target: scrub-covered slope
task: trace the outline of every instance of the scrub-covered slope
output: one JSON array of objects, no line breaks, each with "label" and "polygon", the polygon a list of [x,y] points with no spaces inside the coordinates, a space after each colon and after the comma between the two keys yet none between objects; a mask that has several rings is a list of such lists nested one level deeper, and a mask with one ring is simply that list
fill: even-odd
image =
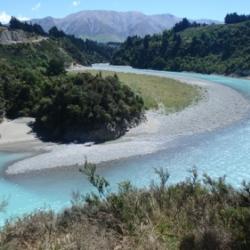
[{"label": "scrub-covered slope", "polygon": [[135,37],[129,37],[114,56],[112,60],[113,64],[126,64],[139,68],[148,68],[175,71],[191,71],[205,73],[209,73],[245,75],[250,75],[250,21],[240,22],[241,23],[219,25],[201,26],[195,24],[191,24],[188,20],[184,19],[171,30],[158,35],[148,36],[143,38]]}]

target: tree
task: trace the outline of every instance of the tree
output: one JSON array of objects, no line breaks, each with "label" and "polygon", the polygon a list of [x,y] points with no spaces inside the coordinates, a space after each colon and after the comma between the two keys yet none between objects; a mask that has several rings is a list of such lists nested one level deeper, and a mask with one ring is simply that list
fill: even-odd
[{"label": "tree", "polygon": [[162,42],[161,49],[161,53],[165,53],[167,51],[169,44],[169,40],[168,42],[169,36],[169,35],[168,31],[164,31],[162,35]]},{"label": "tree", "polygon": [[182,21],[178,22],[180,23],[175,24],[174,28],[173,26],[173,31],[175,32],[179,32],[184,30],[190,27],[191,25],[191,24],[187,18],[183,18]]},{"label": "tree", "polygon": [[12,29],[20,29],[27,32],[35,33],[39,35],[45,36],[46,34],[46,33],[40,25],[36,24],[32,25],[32,24],[26,22],[22,22],[17,19],[18,18],[12,17],[9,23],[9,28]]},{"label": "tree", "polygon": [[50,60],[47,68],[47,73],[49,76],[53,76],[63,74],[65,73],[64,61],[62,59],[56,58],[52,58],[54,59]]},{"label": "tree", "polygon": [[153,60],[152,65],[152,67],[155,69],[159,70],[163,70],[166,65],[166,61],[161,57],[157,57]]},{"label": "tree", "polygon": [[66,35],[63,31],[59,30],[58,30],[56,26],[52,27],[49,31],[49,36],[55,37],[56,38],[65,37]]},{"label": "tree", "polygon": [[149,46],[150,36],[148,35],[147,34],[144,38],[143,43],[145,51],[146,50],[150,47]]},{"label": "tree", "polygon": [[225,18],[225,22],[226,24],[230,24],[242,22],[249,20],[250,20],[250,15],[239,15],[235,12],[233,13],[227,14]]},{"label": "tree", "polygon": [[5,110],[5,103],[3,94],[2,85],[0,85],[0,122],[4,116]]},{"label": "tree", "polygon": [[18,20],[17,18],[13,17],[11,17],[11,19],[9,23],[9,28],[12,29],[22,29],[24,27],[23,23]]},{"label": "tree", "polygon": [[48,35],[46,33],[40,25],[36,24],[34,24],[32,28],[33,28],[32,31],[37,34],[44,36]]},{"label": "tree", "polygon": [[182,43],[182,39],[180,35],[175,33],[174,32],[173,41],[172,48],[170,52],[171,54],[175,56],[179,51],[179,49]]}]

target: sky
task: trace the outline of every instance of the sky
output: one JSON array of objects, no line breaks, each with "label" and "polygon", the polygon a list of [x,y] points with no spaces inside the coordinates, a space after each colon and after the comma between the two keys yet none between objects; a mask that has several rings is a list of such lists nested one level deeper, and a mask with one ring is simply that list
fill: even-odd
[{"label": "sky", "polygon": [[223,21],[224,17],[227,13],[237,12],[241,14],[250,14],[250,0],[204,0],[206,1],[198,0],[0,0],[0,22],[5,23],[10,19],[10,16],[15,16],[22,20],[27,20],[33,18],[40,18],[48,16],[59,17],[63,17],[69,14],[83,10],[104,10],[127,11],[139,11],[148,14],[158,14],[169,13],[179,17],[186,17],[192,19],[201,19],[205,18]]}]

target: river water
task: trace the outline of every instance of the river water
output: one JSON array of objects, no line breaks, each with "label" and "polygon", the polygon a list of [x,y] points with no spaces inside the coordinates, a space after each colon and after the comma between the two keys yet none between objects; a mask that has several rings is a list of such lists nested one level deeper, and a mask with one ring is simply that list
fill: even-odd
[{"label": "river water", "polygon": [[[170,149],[157,152],[150,155],[134,157],[129,159],[125,159],[99,165],[98,172],[109,180],[111,184],[111,189],[115,190],[118,183],[125,180],[129,180],[139,187],[147,187],[155,177],[154,169],[161,167],[168,169],[170,173],[170,183],[175,183],[185,179],[189,175],[188,170],[195,166],[200,174],[206,173],[213,177],[220,177],[226,175],[227,181],[236,187],[240,186],[243,180],[250,181],[250,119],[245,119],[228,127],[211,132],[191,136],[183,138]],[[8,199],[8,205],[5,212],[0,214],[0,224],[3,224],[5,220],[15,216],[20,216],[25,213],[29,213],[38,209],[51,208],[58,211],[67,206],[71,203],[72,192],[78,190],[83,193],[87,193],[93,190],[84,176],[79,173],[78,169],[57,169],[9,177],[4,176],[3,172],[6,164],[26,156],[21,154],[0,153],[0,165],[2,174],[0,180],[1,198]],[[169,76],[181,76],[190,78],[201,79],[229,86],[250,98],[250,80],[246,80],[212,75],[207,75],[188,73],[162,72],[147,70],[136,70],[129,67],[115,67],[104,65],[94,65],[94,69],[105,69],[121,71]]]}]

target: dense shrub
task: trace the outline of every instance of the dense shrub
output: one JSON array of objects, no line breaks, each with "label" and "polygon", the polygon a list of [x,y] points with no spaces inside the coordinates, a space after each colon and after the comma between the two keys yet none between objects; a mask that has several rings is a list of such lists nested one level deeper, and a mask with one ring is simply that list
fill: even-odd
[{"label": "dense shrub", "polygon": [[90,74],[78,74],[80,75],[65,77],[60,77],[53,79],[53,84],[47,86],[46,92],[50,95],[44,95],[39,105],[36,115],[36,123],[38,127],[44,129],[56,138],[63,138],[68,137],[69,140],[93,139],[98,140],[104,140],[118,137],[126,132],[128,128],[132,127],[138,124],[143,117],[143,102],[141,98],[133,93],[127,86],[121,84],[117,77],[112,77],[102,78],[101,75],[93,76]]},{"label": "dense shrub", "polygon": [[5,113],[8,118],[15,118],[21,116],[34,116],[35,112],[34,112],[37,104],[42,95],[42,91],[43,85],[45,81],[45,77],[38,71],[30,69],[21,69],[18,67],[12,67],[8,65],[4,64],[0,62],[0,89],[2,89],[2,94],[3,102],[1,102],[2,106],[4,102],[4,109]]},{"label": "dense shrub", "polygon": [[128,182],[120,183],[116,193],[110,192],[109,183],[103,177],[96,174],[96,165],[85,163],[81,171],[96,188],[96,192],[84,196],[79,193],[74,194],[72,206],[59,214],[51,212],[37,212],[19,219],[12,223],[8,222],[0,232],[0,246],[4,249],[114,249],[158,249],[205,250],[246,250],[250,248],[249,229],[250,208],[249,203],[250,198],[249,185],[244,185],[241,190],[234,189],[225,182],[225,177],[214,180],[204,174],[203,179],[199,177],[196,170],[192,171],[191,177],[180,183],[173,185],[167,185],[169,174],[162,169],[156,171],[161,180],[152,183],[151,187],[147,189],[138,189]]},{"label": "dense shrub", "polygon": [[49,61],[47,69],[47,73],[49,76],[53,76],[62,74],[66,72],[65,70],[64,61],[57,58],[54,58]]}]

